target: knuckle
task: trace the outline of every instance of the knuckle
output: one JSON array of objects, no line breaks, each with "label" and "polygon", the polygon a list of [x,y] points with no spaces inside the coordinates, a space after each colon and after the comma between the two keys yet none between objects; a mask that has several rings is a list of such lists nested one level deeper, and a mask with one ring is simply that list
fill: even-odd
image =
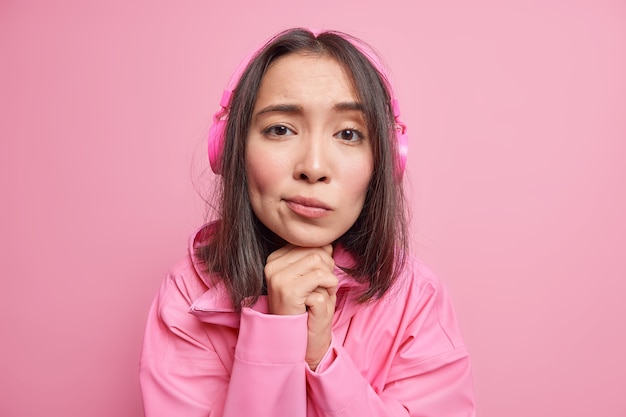
[{"label": "knuckle", "polygon": [[321,262],[322,260],[322,258],[320,254],[318,253],[310,253],[312,254],[308,255],[309,260],[314,264],[317,264]]},{"label": "knuckle", "polygon": [[322,294],[318,293],[312,293],[310,297],[310,302],[313,304],[321,304],[325,303],[325,298]]}]

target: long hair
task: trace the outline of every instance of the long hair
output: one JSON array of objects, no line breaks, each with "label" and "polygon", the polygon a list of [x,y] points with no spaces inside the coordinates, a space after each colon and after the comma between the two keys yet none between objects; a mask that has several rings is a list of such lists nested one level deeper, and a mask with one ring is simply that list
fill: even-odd
[{"label": "long hair", "polygon": [[358,98],[362,105],[367,128],[372,141],[374,168],[367,192],[363,209],[353,226],[337,240],[355,259],[354,265],[344,270],[358,281],[368,285],[358,297],[360,303],[381,297],[389,290],[403,269],[408,242],[406,230],[406,216],[402,184],[395,171],[397,150],[395,118],[393,112],[389,82],[357,45],[364,45],[360,40],[338,32],[323,32],[317,35],[305,29],[291,29],[277,35],[264,46],[248,64],[234,90],[225,132],[224,149],[221,157],[222,177],[218,192],[220,221],[216,224],[209,240],[197,249],[196,256],[205,265],[213,280],[222,280],[236,309],[253,304],[265,290],[263,271],[267,256],[280,245],[281,240],[265,227],[253,213],[249,199],[245,158],[248,134],[253,110],[262,79],[269,65],[279,57],[295,53],[306,53],[330,56],[344,67],[351,79]]}]

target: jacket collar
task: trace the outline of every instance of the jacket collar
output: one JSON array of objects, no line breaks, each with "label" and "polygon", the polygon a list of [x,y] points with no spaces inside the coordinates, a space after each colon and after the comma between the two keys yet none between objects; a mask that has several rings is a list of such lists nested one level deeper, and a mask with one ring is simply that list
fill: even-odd
[{"label": "jacket collar", "polygon": [[[233,306],[225,286],[222,282],[213,283],[211,279],[195,255],[195,250],[209,238],[217,226],[217,222],[212,222],[202,227],[189,241],[189,250],[195,272],[209,288],[206,292],[196,299],[189,308],[189,312],[198,318],[202,322],[235,328],[239,328],[240,315]],[[348,267],[354,265],[354,257],[341,246],[337,246],[332,254],[335,264],[334,273],[338,279],[338,297],[336,311],[341,310],[347,300],[354,291],[362,290],[365,285],[358,282],[352,277],[343,271],[340,267]],[[262,296],[251,308],[262,313],[268,313],[267,296]]]}]

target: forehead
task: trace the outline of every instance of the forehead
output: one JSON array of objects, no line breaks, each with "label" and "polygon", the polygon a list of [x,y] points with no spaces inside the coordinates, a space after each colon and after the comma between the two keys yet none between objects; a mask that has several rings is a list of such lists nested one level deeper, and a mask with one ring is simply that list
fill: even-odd
[{"label": "forehead", "polygon": [[285,98],[304,98],[325,89],[330,93],[344,95],[354,101],[357,96],[350,73],[341,63],[334,58],[326,54],[302,53],[292,53],[280,57],[271,62],[262,79],[259,90],[257,100],[262,100],[271,96],[281,96]]}]

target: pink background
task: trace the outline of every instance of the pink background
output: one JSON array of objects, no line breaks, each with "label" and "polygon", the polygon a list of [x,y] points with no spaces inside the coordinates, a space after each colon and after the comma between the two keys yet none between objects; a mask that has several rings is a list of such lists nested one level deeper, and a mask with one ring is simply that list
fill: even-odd
[{"label": "pink background", "polygon": [[232,70],[251,48],[280,29],[298,25],[345,30],[376,45],[391,69],[411,137],[407,183],[412,200],[414,250],[433,266],[450,289],[473,360],[479,413],[482,417],[626,416],[626,267],[623,259],[626,252],[626,4],[622,1],[342,1],[230,1],[87,1],[1,0],[0,5],[1,263],[3,272],[0,309],[0,416],[140,416],[142,411],[136,369],[148,306],[169,266],[184,254],[187,236],[202,222],[205,208],[193,185],[206,190],[209,180],[204,146],[208,123]]}]

